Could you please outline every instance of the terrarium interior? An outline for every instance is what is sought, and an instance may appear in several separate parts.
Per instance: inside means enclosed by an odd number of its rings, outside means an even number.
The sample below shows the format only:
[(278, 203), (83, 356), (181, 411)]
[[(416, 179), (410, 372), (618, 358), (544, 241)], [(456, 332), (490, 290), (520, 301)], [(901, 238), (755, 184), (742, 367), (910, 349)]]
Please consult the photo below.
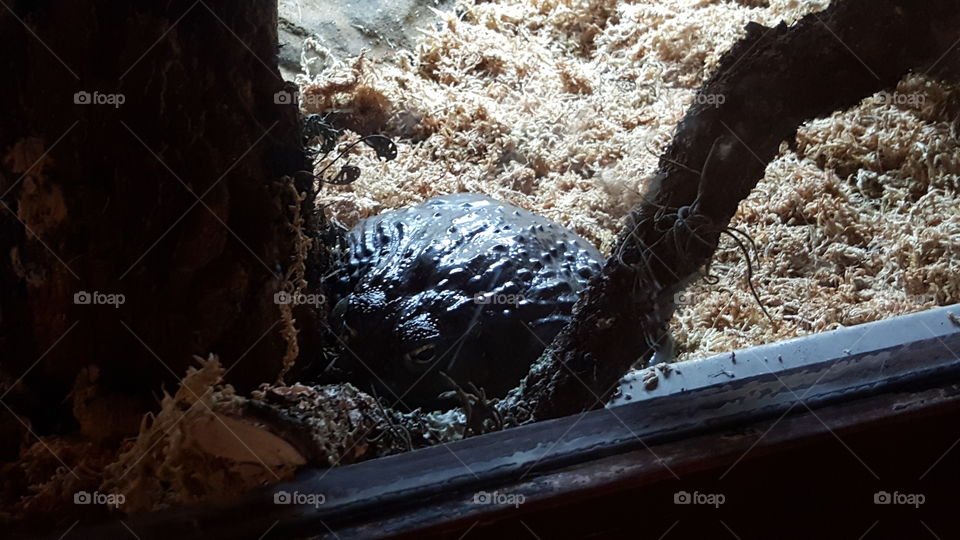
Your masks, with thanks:
[[(466, 6), (438, 15), (410, 51), (375, 50), (367, 56), (343, 56), (332, 36), (307, 41), (299, 81), (305, 112), (333, 117), (353, 137), (382, 132), (397, 140), (398, 160), (384, 162), (369, 152), (351, 156), (365, 174), (351, 185), (324, 185), (317, 200), (346, 228), (379, 213), (448, 193), (479, 192), (556, 220), (609, 255), (630, 211), (642, 200), (662, 151), (699, 89), (749, 20), (771, 25), (823, 10), (829, 2), (773, 2), (765, 8), (718, 2), (692, 8), (681, 3), (614, 4), (579, 10), (561, 3), (504, 2)], [(659, 359), (691, 359), (955, 303), (960, 293), (956, 188), (960, 162), (956, 140), (957, 90), (919, 72), (849, 108), (804, 124), (767, 169), (756, 189), (742, 204), (730, 225), (748, 234), (752, 244), (725, 237), (704, 275), (676, 294), (677, 311), (670, 324), (671, 339)], [(357, 26), (379, 28), (383, 21), (363, 19), (363, 12), (352, 15)], [(395, 23), (381, 32), (396, 32)]]
[[(684, 116), (722, 112), (729, 97), (704, 91), (721, 68), (737, 73), (729, 51), (748, 34), (748, 22), (784, 29), (831, 8), (830, 1), (655, 1), (335, 2), (282, 0), (241, 9), (226, 3), (184, 5), (176, 17), (160, 8), (128, 7), (112, 15), (124, 23), (110, 37), (131, 49), (103, 65), (84, 56), (106, 47), (91, 34), (57, 36), (58, 16), (77, 15), (66, 7), (15, 8), (0, 18), (24, 76), (4, 97), (21, 107), (4, 115), (13, 129), (0, 137), (1, 234), (11, 244), (0, 277), (7, 286), (1, 342), (14, 354), (0, 366), (4, 412), (3, 518), (22, 531), (69, 527), (71, 523), (231, 497), (292, 478), (298, 471), (364, 461), (603, 406), (617, 395), (617, 380), (636, 368), (648, 387), (669, 371), (653, 365), (690, 360), (960, 302), (960, 87), (933, 68), (958, 61), (945, 55), (846, 106), (804, 121), (768, 164), (738, 134), (737, 124), (679, 161), (669, 153)], [(716, 192), (707, 188), (734, 154), (766, 166), (763, 176), (725, 223), (703, 220)], [(614, 327), (633, 355), (583, 383), (581, 338), (588, 323), (603, 331)], [(52, 105), (56, 122), (28, 87), (68, 80), (73, 102)], [(671, 174), (697, 197), (676, 208), (653, 201)], [(617, 280), (626, 267), (663, 288), (639, 291)], [(589, 311), (588, 300), (603, 306), (608, 293), (622, 312)], [(45, 63), (28, 77), (26, 65), (42, 56)], [(217, 46), (196, 53), (200, 37)], [(678, 260), (654, 261), (660, 248)], [(106, 14), (92, 6), (84, 22)], [(113, 162), (94, 155), (106, 146)], [(267, 32), (250, 20), (270, 21)]]

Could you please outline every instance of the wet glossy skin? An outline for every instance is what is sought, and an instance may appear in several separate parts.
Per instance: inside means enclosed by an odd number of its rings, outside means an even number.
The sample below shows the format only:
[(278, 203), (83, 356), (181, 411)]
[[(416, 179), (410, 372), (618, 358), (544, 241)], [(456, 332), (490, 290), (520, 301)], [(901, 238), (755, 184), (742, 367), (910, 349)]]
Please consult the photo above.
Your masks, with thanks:
[(463, 386), (469, 381), (486, 390), (488, 396), (502, 396), (516, 385), (545, 347), (569, 319), (572, 308), (590, 278), (600, 272), (602, 256), (589, 242), (556, 223), (519, 208), (481, 195), (459, 194), (435, 198), (420, 205), (396, 210), (360, 222), (348, 235), (349, 255), (334, 284), (336, 302), (331, 323), (360, 362), (347, 353), (347, 368), (361, 387), (373, 386), (392, 403), (400, 397), (406, 407), (443, 407), (436, 397), (451, 387), (438, 372), (443, 371)]

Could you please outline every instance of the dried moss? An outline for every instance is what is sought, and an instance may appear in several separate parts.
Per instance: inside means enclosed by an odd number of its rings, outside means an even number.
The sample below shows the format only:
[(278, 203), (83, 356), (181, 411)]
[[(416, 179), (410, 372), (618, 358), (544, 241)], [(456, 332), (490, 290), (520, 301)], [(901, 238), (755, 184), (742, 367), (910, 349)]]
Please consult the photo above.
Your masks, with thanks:
[(295, 471), (305, 460), (285, 442), (232, 419), (230, 413), (238, 410), (244, 399), (234, 394), (232, 387), (221, 385), (224, 369), (216, 358), (212, 356), (200, 362), (199, 369), (190, 369), (174, 395), (164, 394), (159, 412), (144, 417), (138, 436), (124, 447), (116, 460), (104, 469), (100, 492), (124, 494), (124, 501), (120, 508), (127, 513), (195, 502), (214, 496), (237, 495), (259, 486), (291, 478)]
[(767, 322), (745, 284), (747, 270), (741, 251), (731, 242), (724, 242), (716, 254), (714, 270), (722, 279), (715, 287), (701, 282), (689, 288), (671, 326), (681, 350), (680, 359), (698, 357), (960, 302), (960, 147), (956, 138), (960, 86), (941, 85), (921, 75), (907, 75), (896, 88), (867, 98), (858, 106), (806, 124), (797, 132), (797, 152), (786, 150), (767, 168), (766, 176), (739, 209), (731, 224), (750, 233), (758, 245), (760, 265), (754, 280), (776, 324)]

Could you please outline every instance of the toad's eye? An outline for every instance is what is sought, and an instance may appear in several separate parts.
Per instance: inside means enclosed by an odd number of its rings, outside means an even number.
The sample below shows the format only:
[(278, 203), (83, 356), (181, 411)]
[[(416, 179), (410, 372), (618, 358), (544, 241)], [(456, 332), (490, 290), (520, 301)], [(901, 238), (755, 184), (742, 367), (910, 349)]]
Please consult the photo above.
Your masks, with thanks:
[(435, 354), (435, 348), (433, 344), (428, 344), (409, 352), (404, 355), (404, 360), (408, 369), (412, 371), (422, 371), (430, 367), (434, 360)]

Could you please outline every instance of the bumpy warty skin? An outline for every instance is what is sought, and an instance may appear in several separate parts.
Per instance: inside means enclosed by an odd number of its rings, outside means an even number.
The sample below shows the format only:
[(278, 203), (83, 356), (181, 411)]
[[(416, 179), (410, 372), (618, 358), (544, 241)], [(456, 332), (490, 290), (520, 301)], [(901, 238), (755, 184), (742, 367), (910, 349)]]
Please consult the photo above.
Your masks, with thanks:
[(451, 403), (438, 400), (438, 395), (453, 388), (439, 372), (443, 371), (464, 388), (469, 382), (486, 391), (488, 397), (502, 396), (518, 382), (556, 334), (570, 319), (572, 307), (590, 279), (600, 272), (603, 258), (595, 247), (563, 226), (518, 207), (477, 194), (456, 194), (434, 198), (419, 205), (390, 211), (362, 221), (347, 234), (348, 253), (332, 285), (335, 302), (331, 324), (346, 345), (343, 366), (360, 386), (371, 386), (391, 403), (399, 399), (401, 407), (439, 408)]

